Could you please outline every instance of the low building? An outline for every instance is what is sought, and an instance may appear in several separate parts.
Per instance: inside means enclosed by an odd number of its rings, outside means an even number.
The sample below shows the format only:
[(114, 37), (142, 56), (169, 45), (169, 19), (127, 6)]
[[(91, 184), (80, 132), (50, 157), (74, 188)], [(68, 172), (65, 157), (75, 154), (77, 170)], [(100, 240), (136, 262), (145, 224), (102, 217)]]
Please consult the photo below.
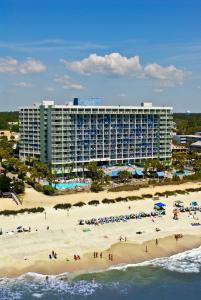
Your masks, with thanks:
[(172, 144), (172, 153), (187, 153), (187, 149), (188, 150), (186, 146), (180, 145), (176, 145)]
[(183, 145), (187, 144), (192, 143), (199, 141), (201, 141), (201, 135), (174, 135), (173, 138), (173, 140), (179, 144), (185, 144)]
[(12, 137), (14, 141), (19, 141), (20, 135), (18, 132), (12, 132), (8, 130), (1, 130), (0, 133), (0, 137), (7, 137), (7, 138), (9, 141)]
[(189, 146), (189, 150), (193, 152), (201, 152), (201, 141), (198, 141), (194, 143)]
[(9, 127), (10, 126), (17, 125), (20, 123), (18, 122), (8, 122)]

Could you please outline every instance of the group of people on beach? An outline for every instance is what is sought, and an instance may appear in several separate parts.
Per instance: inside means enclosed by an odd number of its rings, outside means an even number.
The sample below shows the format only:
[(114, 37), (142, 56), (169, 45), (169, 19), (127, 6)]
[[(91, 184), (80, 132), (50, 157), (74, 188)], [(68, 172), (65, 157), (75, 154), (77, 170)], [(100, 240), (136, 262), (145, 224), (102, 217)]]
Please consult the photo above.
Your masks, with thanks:
[(126, 236), (124, 237), (120, 236), (119, 239), (120, 242), (125, 241), (123, 242), (127, 242), (127, 237)]
[(80, 260), (81, 259), (79, 255), (74, 254), (74, 256), (73, 256), (75, 261)]
[(65, 179), (60, 179), (58, 180), (60, 184), (61, 183), (76, 183), (74, 182), (79, 183), (85, 183), (89, 184), (90, 183), (90, 179), (84, 178), (76, 178), (68, 180), (67, 178), (63, 178)]
[[(96, 258), (100, 257), (102, 260), (103, 256), (103, 253), (101, 252), (99, 253), (95, 251), (94, 250), (93, 257)], [(109, 253), (108, 255), (108, 259), (112, 261), (113, 261), (113, 254)]]
[(52, 258), (57, 259), (57, 254), (53, 249), (52, 251), (49, 255), (49, 259), (54, 259)]

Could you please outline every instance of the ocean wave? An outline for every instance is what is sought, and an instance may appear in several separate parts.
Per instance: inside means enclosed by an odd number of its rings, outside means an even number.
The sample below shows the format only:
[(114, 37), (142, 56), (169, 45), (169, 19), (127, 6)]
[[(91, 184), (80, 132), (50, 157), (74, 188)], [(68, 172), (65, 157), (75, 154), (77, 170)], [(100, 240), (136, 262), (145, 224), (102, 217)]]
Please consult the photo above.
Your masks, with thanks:
[(113, 270), (125, 270), (129, 268), (151, 266), (160, 267), (167, 270), (172, 271), (183, 273), (199, 273), (201, 268), (201, 247), (199, 247), (194, 249), (183, 252), (167, 257), (158, 258), (148, 261), (141, 262), (141, 263), (113, 266), (107, 269), (108, 271)]
[[(65, 296), (79, 296), (81, 297), (93, 295), (96, 291), (101, 290), (106, 286), (116, 290), (118, 289), (118, 280), (120, 277), (114, 282), (110, 276), (110, 283), (107, 281), (101, 283), (92, 279), (97, 277), (96, 276), (88, 273), (89, 277), (84, 276), (71, 281), (71, 278), (67, 272), (59, 275), (44, 275), (30, 272), (15, 278), (1, 278), (0, 283), (0, 300), (8, 300), (29, 299), (28, 295), (32, 295), (30, 299), (42, 299), (46, 297), (50, 294), (53, 295), (53, 299), (57, 299), (59, 294), (61, 300)], [(114, 266), (111, 267), (106, 270), (102, 271), (102, 273), (115, 270), (122, 272), (122, 271), (126, 271), (130, 268), (143, 267), (153, 267), (165, 269), (165, 270), (183, 273), (199, 273), (201, 269), (201, 247), (193, 249), (167, 257), (159, 258), (135, 264), (130, 264)], [(101, 273), (100, 271), (92, 273)]]
[(36, 273), (27, 273), (15, 278), (2, 278), (0, 282), (0, 299), (3, 300), (14, 299), (12, 300), (22, 299), (26, 299), (26, 295), (30, 294), (33, 299), (35, 298), (38, 299), (42, 298), (50, 293), (54, 296), (58, 296), (58, 293), (62, 298), (64, 295), (75, 296), (89, 296), (93, 294), (97, 289), (101, 287), (101, 284), (93, 281), (88, 281), (68, 282), (68, 273), (64, 273), (59, 275), (44, 275)]

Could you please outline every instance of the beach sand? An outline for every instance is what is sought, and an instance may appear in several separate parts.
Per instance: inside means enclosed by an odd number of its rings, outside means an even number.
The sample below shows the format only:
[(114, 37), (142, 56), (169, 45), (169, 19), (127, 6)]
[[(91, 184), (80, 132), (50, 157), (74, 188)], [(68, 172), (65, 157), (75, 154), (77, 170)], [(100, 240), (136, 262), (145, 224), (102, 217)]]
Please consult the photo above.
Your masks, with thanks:
[[(53, 205), (57, 203), (73, 202), (83, 201), (87, 202), (93, 199), (124, 197), (131, 195), (147, 194), (169, 190), (182, 189), (182, 185), (177, 186), (165, 186), (154, 188), (148, 188), (132, 192), (110, 193), (103, 192), (98, 194), (90, 193), (80, 193), (62, 196), (48, 197), (35, 191), (31, 188), (27, 189), (22, 206), (18, 206), (13, 203), (11, 199), (0, 199), (1, 203), (0, 208), (20, 209), (22, 207), (32, 207), (41, 206), (45, 207), (46, 213), (26, 214), (6, 217), (0, 215), (0, 227), (3, 231), (3, 235), (0, 238), (0, 277), (7, 276), (16, 276), (28, 272), (35, 272), (43, 274), (58, 274), (66, 272), (77, 273), (105, 269), (112, 265), (136, 263), (159, 257), (172, 255), (172, 254), (195, 248), (201, 245), (201, 226), (193, 227), (191, 224), (192, 220), (188, 213), (180, 213), (178, 222), (172, 219), (173, 204), (175, 200), (182, 200), (187, 207), (193, 199), (201, 205), (201, 192), (191, 193), (187, 195), (179, 195), (159, 199), (166, 204), (166, 215), (162, 217), (150, 218), (149, 217), (122, 223), (114, 223), (96, 226), (78, 225), (78, 220), (96, 217), (110, 216), (142, 212), (151, 212), (153, 209), (154, 201), (151, 199), (111, 204), (101, 204), (96, 207), (87, 205), (81, 208), (75, 206), (67, 212), (66, 210), (57, 210), (53, 209)], [(27, 227), (31, 227), (31, 232), (17, 233), (10, 235), (6, 233), (16, 229), (19, 225)], [(103, 258), (93, 258), (93, 251), (103, 252)], [(58, 258), (50, 260), (49, 255), (53, 249), (58, 254)], [(183, 234), (183, 237), (176, 242), (173, 234)], [(185, 188), (194, 187), (198, 187), (198, 184), (186, 183)], [(123, 242), (119, 243), (119, 236), (127, 237), (127, 242)], [(73, 261), (73, 254), (80, 255), (81, 260)], [(113, 262), (108, 259), (108, 253), (113, 254)], [(196, 216), (201, 221), (201, 212), (197, 212)], [(162, 229), (158, 232), (154, 231), (156, 227)], [(136, 234), (137, 231), (142, 231), (142, 234)], [(91, 229), (85, 233), (83, 229)], [(159, 242), (156, 246), (156, 238)]]

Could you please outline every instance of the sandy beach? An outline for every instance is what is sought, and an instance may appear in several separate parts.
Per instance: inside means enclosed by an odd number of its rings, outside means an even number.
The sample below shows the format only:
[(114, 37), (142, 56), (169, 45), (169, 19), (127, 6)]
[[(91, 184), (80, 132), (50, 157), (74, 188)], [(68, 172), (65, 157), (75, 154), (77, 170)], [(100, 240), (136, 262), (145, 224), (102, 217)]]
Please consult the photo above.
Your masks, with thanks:
[[(29, 207), (44, 206), (46, 213), (28, 214), (13, 216), (0, 216), (0, 227), (4, 231), (0, 238), (0, 276), (16, 276), (28, 272), (35, 272), (45, 274), (59, 274), (65, 272), (84, 272), (105, 269), (112, 265), (143, 262), (158, 257), (167, 256), (201, 246), (201, 226), (191, 226), (192, 216), (187, 212), (179, 214), (179, 220), (173, 220), (173, 204), (175, 200), (182, 200), (185, 206), (189, 206), (190, 202), (197, 201), (201, 206), (201, 192), (191, 193), (187, 195), (179, 195), (166, 198), (162, 197), (159, 199), (166, 204), (166, 216), (152, 218), (150, 217), (124, 222), (106, 224), (97, 226), (93, 225), (79, 225), (77, 220), (134, 213), (153, 211), (154, 200), (149, 199), (111, 204), (101, 204), (96, 207), (87, 205), (81, 208), (74, 207), (68, 211), (52, 209), (55, 203), (72, 203), (97, 199), (121, 197), (159, 192), (199, 186), (199, 184), (185, 183), (185, 187), (181, 185), (177, 186), (165, 186), (142, 189), (138, 191), (130, 192), (111, 193), (103, 192), (97, 194), (93, 193), (80, 193), (68, 195), (49, 197), (39, 193), (30, 188), (26, 190), (22, 206), (18, 206), (10, 199), (0, 199), (0, 210), (6, 209), (19, 209), (23, 207)], [(31, 227), (31, 232), (15, 233), (11, 236), (7, 232), (16, 231), (17, 226)], [(103, 258), (93, 258), (94, 251), (103, 253)], [(57, 259), (49, 259), (49, 255), (54, 250), (57, 254)], [(175, 241), (174, 234), (183, 234), (183, 238)], [(73, 254), (80, 255), (81, 260), (75, 262), (73, 258)], [(119, 242), (119, 236), (126, 237), (126, 242)], [(196, 216), (201, 222), (201, 212), (197, 212)], [(109, 253), (113, 255), (113, 262), (108, 259)], [(155, 231), (156, 227), (160, 228), (159, 232)], [(136, 234), (139, 230), (143, 234)]]

